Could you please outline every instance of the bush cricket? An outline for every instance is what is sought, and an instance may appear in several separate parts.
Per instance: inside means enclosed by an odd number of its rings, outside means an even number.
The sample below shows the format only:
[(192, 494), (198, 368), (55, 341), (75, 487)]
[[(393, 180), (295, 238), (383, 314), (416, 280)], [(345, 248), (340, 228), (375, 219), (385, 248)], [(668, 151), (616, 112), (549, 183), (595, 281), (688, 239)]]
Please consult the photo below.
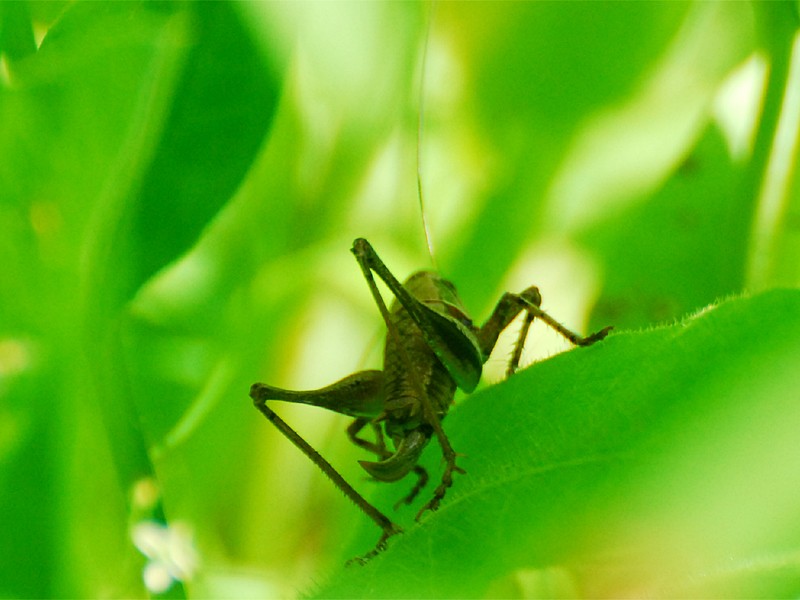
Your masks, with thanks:
[[(417, 521), (428, 510), (435, 511), (451, 486), (454, 473), (466, 473), (456, 463), (457, 455), (441, 426), (458, 388), (470, 393), (478, 385), (482, 370), (501, 332), (524, 310), (526, 315), (508, 367), (509, 376), (517, 369), (528, 330), (534, 319), (539, 319), (575, 345), (588, 346), (606, 337), (610, 326), (584, 338), (562, 326), (540, 308), (541, 298), (538, 288), (531, 286), (519, 294), (505, 292), (482, 327), (475, 327), (461, 302), (453, 284), (432, 271), (418, 271), (401, 284), (392, 274), (366, 239), (355, 239), (352, 249), (387, 328), (383, 369), (359, 371), (323, 389), (307, 391), (284, 390), (261, 383), (253, 384), (250, 391), (255, 407), (320, 468), (381, 530), (380, 539), (371, 551), (350, 561), (364, 563), (386, 548), (388, 538), (403, 531), (351, 486), (325, 459), (267, 405), (267, 401), (280, 400), (322, 407), (355, 418), (347, 429), (348, 438), (356, 445), (376, 455), (377, 461), (358, 461), (368, 474), (379, 481), (394, 482), (414, 471), (417, 480), (411, 491), (395, 505), (410, 504), (427, 483), (428, 474), (417, 462), (425, 446), (434, 436), (441, 447), (445, 463), (442, 477), (432, 496), (417, 512)], [(373, 277), (373, 272), (384, 281), (395, 297), (390, 309), (386, 306)], [(358, 435), (368, 424), (374, 430), (375, 442)], [(393, 450), (386, 445), (386, 436), (392, 441)]]

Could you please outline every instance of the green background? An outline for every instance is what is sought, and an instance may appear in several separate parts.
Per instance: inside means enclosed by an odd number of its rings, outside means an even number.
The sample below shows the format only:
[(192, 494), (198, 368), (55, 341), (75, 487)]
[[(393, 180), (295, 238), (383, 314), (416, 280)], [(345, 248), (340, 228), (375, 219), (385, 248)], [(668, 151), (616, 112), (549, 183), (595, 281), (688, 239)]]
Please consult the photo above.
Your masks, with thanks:
[[(10, 597), (401, 597), (797, 596), (800, 577), (800, 441), (800, 316), (797, 158), (800, 73), (797, 3), (617, 2), (418, 3), (396, 2), (8, 2), (0, 5), (0, 595)], [(343, 568), (346, 559), (369, 550), (379, 531), (254, 410), (246, 392), (255, 380), (298, 390), (322, 386), (356, 370), (380, 366), (381, 321), (349, 249), (354, 237), (367, 237), (398, 278), (433, 265), (455, 283), (477, 322), (485, 318), (503, 291), (539, 285), (549, 314), (581, 332), (616, 326), (604, 343), (551, 357), (567, 346), (551, 332), (534, 325), (523, 362), (537, 364), (500, 384), (514, 331), (486, 364), (486, 385), (470, 397), (461, 396), (444, 425), (468, 475), (458, 475), (440, 510), (415, 524), (417, 505), (390, 514), (406, 531), (366, 567)], [(343, 433), (347, 420), (311, 407), (275, 407), (368, 498), (387, 513), (408, 484), (378, 485), (368, 481)], [(433, 443), (422, 458), (435, 478), (440, 471), (440, 452)], [(433, 257), (429, 253), (420, 214), (427, 220)]]

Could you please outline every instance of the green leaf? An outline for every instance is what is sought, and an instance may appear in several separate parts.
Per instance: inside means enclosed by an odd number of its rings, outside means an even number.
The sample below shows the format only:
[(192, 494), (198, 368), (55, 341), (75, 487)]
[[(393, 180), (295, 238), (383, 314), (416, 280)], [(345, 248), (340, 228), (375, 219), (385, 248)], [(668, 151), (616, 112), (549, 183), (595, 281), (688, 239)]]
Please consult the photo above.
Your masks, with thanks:
[[(763, 597), (798, 590), (800, 534), (796, 518), (800, 476), (800, 442), (795, 429), (799, 421), (800, 291), (774, 291), (763, 295), (726, 301), (672, 326), (637, 332), (621, 332), (590, 348), (570, 351), (538, 364), (468, 399), (444, 423), (467, 475), (458, 477), (438, 511), (413, 524), (413, 507), (398, 517), (407, 532), (390, 540), (389, 548), (363, 568), (345, 568), (311, 593), (311, 597), (484, 597), (526, 573), (562, 566), (571, 588), (589, 596), (724, 596), (741, 591)], [(367, 520), (350, 552), (367, 551), (379, 534)], [(403, 489), (377, 494), (378, 507), (388, 507)], [(428, 462), (437, 474), (438, 448)]]
[(191, 19), (191, 45), (174, 92), (174, 99), (157, 148), (143, 179), (136, 201), (139, 205), (136, 227), (141, 252), (139, 277), (134, 283), (140, 283), (190, 247), (210, 220), (225, 204), (240, 184), (255, 158), (274, 116), (280, 92), (280, 81), (275, 72), (278, 66), (270, 64), (262, 54), (239, 15), (235, 4), (227, 2), (197, 2), (189, 4)]
[(0, 55), (6, 55), (7, 59), (12, 63), (25, 57), (35, 52), (36, 48), (27, 2), (5, 2), (0, 7)]

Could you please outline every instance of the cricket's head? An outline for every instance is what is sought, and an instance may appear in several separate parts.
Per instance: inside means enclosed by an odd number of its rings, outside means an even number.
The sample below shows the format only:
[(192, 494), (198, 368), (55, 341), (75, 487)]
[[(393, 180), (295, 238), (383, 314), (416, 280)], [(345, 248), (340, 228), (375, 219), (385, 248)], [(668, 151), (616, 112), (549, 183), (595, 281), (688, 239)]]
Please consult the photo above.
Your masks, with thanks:
[(443, 278), (437, 273), (433, 271), (418, 271), (407, 279), (404, 285), (411, 295), (431, 308), (444, 315), (455, 319), (468, 328), (472, 328), (472, 322), (460, 299), (453, 283)]

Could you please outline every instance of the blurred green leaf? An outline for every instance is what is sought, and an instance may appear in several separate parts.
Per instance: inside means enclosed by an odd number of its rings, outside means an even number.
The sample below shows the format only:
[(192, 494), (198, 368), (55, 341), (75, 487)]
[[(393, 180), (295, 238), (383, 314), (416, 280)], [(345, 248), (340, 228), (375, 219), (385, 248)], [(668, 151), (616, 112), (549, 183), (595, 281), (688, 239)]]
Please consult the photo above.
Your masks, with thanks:
[(31, 21), (27, 3), (21, 2), (5, 2), (0, 7), (0, 54), (6, 54), (10, 61), (19, 60), (32, 53), (36, 50)]
[[(496, 286), (501, 274), (495, 266), (508, 264), (519, 255), (532, 235), (546, 235), (552, 228), (543, 209), (549, 188), (576, 135), (597, 112), (622, 103), (658, 74), (665, 57), (679, 39), (687, 50), (676, 58), (678, 73), (701, 72), (703, 85), (688, 90), (674, 82), (657, 97), (673, 119), (704, 94), (707, 102), (714, 89), (711, 81), (721, 81), (752, 47), (748, 6), (736, 5), (691, 4), (676, 2), (650, 2), (633, 6), (608, 3), (519, 3), (505, 11), (495, 11), (491, 4), (451, 5), (452, 18), (472, 72), (469, 81), (480, 133), (493, 175), (469, 224), (446, 254), (455, 256), (446, 273), (461, 283), (468, 306), (488, 299), (473, 297), (471, 290)], [(663, 94), (675, 94), (669, 100)]]
[(278, 103), (280, 83), (272, 69), (278, 68), (266, 62), (232, 3), (222, 2), (201, 2), (191, 5), (191, 48), (185, 60), (172, 104), (157, 148), (137, 194), (141, 208), (137, 217), (138, 247), (142, 253), (139, 263), (143, 272), (133, 284), (139, 284), (192, 245), (202, 229), (224, 205), (240, 183), (254, 159), (272, 120)]
[[(126, 510), (138, 482), (156, 480), (121, 350), (120, 313), (141, 281), (185, 249), (238, 185), (261, 144), (277, 104), (278, 86), (272, 66), (267, 68), (230, 3), (73, 3), (49, 31), (37, 53), (15, 64), (14, 86), (3, 87), (0, 108), (5, 126), (1, 135), (3, 227), (8, 248), (8, 268), (3, 271), (4, 297), (2, 333), (12, 348), (21, 348), (23, 375), (7, 390), (9, 427), (17, 431), (7, 475), (36, 473), (0, 501), (16, 515), (2, 538), (6, 552), (0, 589), (13, 596), (92, 595), (103, 586), (127, 596), (140, 589), (142, 560), (128, 537), (128, 519), (164, 519), (160, 499)], [(79, 466), (92, 460), (84, 455), (83, 445), (98, 445), (100, 456), (108, 460), (109, 445), (117, 468), (118, 489), (100, 469), (93, 485), (87, 486)], [(78, 542), (81, 536), (113, 551), (92, 558), (99, 582), (79, 575), (88, 565)], [(91, 514), (91, 506), (70, 500), (73, 494), (87, 499), (109, 484), (115, 492), (101, 491), (109, 505), (101, 518)], [(87, 521), (105, 522), (107, 534), (86, 533)], [(24, 398), (53, 398), (46, 409)], [(184, 595), (180, 582), (165, 593)]]

